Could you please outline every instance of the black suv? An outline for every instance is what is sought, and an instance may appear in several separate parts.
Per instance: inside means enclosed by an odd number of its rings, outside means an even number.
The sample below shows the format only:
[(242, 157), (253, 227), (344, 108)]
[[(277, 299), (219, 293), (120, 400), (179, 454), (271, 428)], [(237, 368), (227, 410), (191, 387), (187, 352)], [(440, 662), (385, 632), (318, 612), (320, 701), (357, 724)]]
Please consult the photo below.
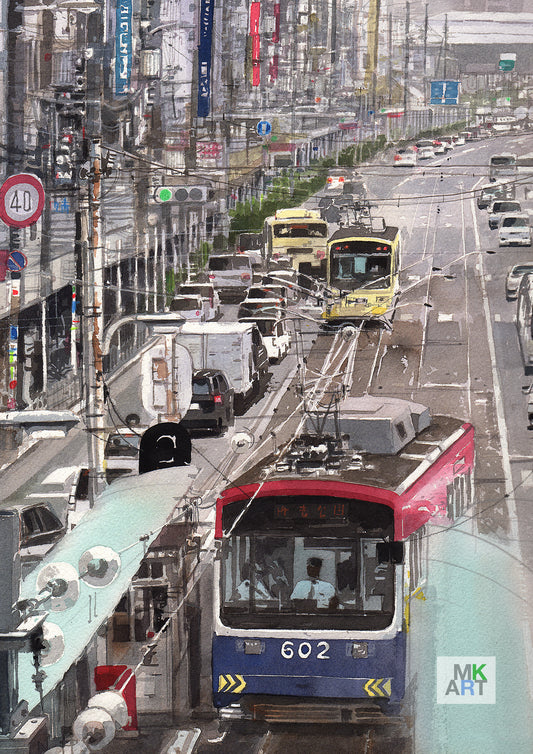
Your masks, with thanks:
[(181, 424), (189, 430), (203, 429), (214, 430), (216, 434), (220, 435), (230, 426), (234, 425), (234, 389), (230, 387), (227, 379), (223, 372), (215, 369), (205, 369), (194, 372), (192, 382), (192, 397), (190, 407), (183, 418)]

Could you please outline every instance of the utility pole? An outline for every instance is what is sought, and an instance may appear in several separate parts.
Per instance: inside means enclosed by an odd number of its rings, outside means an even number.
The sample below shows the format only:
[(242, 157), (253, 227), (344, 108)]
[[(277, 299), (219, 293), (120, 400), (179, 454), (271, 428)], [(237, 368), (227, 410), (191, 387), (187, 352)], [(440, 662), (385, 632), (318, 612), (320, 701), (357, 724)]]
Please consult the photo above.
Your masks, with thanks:
[(392, 12), (389, 12), (388, 21), (388, 50), (389, 54), (388, 71), (388, 101), (389, 107), (392, 103), (392, 75), (393, 65), (392, 60), (393, 56), (392, 33)]
[(443, 79), (446, 80), (447, 72), (447, 64), (448, 42), (448, 14), (445, 14), (444, 38), (444, 49), (443, 72)]
[(425, 78), (427, 74), (427, 47), (428, 25), (428, 3), (426, 3), (425, 6), (424, 32), (423, 60), (423, 74)]
[(103, 286), (104, 254), (101, 209), (101, 141), (99, 137), (92, 137), (91, 142), (90, 168), (87, 195), (82, 201), (81, 221), (82, 227), (83, 296), (84, 308), (83, 324), (85, 385), (86, 397), (86, 418), (88, 434), (88, 460), (91, 471), (89, 483), (89, 498), (91, 507), (102, 488), (104, 432), (104, 379), (101, 343), (104, 325), (103, 310)]
[(404, 75), (404, 95), (403, 99), (404, 119), (404, 131), (406, 131), (407, 123), (408, 88), (409, 84), (409, 56), (410, 58), (409, 39), (410, 13), (410, 3), (406, 1), (405, 35)]

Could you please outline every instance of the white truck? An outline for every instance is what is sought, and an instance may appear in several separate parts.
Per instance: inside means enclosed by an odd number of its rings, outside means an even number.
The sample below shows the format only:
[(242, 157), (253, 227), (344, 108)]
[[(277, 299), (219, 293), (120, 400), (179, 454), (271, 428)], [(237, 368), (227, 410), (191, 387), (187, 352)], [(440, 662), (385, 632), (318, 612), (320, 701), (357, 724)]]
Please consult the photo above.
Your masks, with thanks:
[(254, 323), (231, 323), (213, 322), (196, 323), (190, 322), (181, 326), (176, 337), (176, 342), (185, 347), (190, 353), (195, 370), (211, 368), (219, 369), (224, 372), (235, 392), (235, 409), (237, 414), (244, 413), (245, 407), (264, 391), (268, 378), (268, 370), (269, 362), (267, 352), (258, 328)]

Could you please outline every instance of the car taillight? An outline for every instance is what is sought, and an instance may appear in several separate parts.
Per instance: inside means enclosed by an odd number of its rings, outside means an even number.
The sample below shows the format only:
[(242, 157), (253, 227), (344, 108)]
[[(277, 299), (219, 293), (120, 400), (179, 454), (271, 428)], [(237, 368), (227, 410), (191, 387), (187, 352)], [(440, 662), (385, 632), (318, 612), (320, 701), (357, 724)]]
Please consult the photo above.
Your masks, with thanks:
[(223, 404), (223, 396), (221, 395), (214, 395), (214, 403), (219, 404)]
[(200, 316), (200, 312), (198, 309), (196, 312), (196, 316), (198, 317)]
[(338, 181), (341, 183), (344, 182), (345, 178), (344, 180), (344, 177), (339, 177)]
[(332, 178), (330, 177), (327, 178), (327, 183), (332, 183)]
[(215, 275), (213, 274), (209, 274), (208, 276), (209, 280), (215, 280)]
[(401, 156), (397, 155), (395, 155), (394, 159), (395, 161), (399, 161), (401, 160)]
[(241, 280), (243, 281), (247, 281), (251, 279), (251, 277), (249, 273), (242, 273), (241, 276)]

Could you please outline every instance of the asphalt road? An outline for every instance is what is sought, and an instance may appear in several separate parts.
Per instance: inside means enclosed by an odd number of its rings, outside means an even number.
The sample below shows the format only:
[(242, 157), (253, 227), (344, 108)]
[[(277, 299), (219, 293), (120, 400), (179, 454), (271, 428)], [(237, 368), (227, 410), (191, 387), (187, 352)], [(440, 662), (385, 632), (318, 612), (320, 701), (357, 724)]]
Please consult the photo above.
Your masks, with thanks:
[[(506, 749), (517, 754), (531, 750), (531, 690), (529, 686), (533, 588), (532, 521), (531, 433), (527, 432), (526, 400), (520, 388), (529, 382), (523, 372), (513, 318), (515, 305), (505, 301), (503, 282), (509, 265), (532, 258), (532, 249), (497, 248), (496, 231), (489, 231), (485, 212), (477, 209), (472, 190), (485, 181), (489, 154), (505, 151), (529, 152), (530, 135), (467, 144), (414, 169), (394, 169), (391, 164), (375, 164), (363, 170), (371, 195), (389, 224), (398, 224), (403, 230), (402, 293), (392, 334), (361, 333), (354, 361), (339, 362), (350, 373), (351, 394), (367, 392), (409, 398), (428, 405), (434, 413), (451, 413), (475, 424), (477, 456), (474, 505), (465, 523), (444, 531), (435, 526), (428, 530), (427, 587), (423, 598), (412, 605), (409, 670), (410, 686), (404, 712), (411, 722), (411, 751), (426, 754), (452, 754), (464, 750), (500, 753)], [(298, 393), (292, 381), (303, 353), (312, 348), (310, 363), (321, 364), (334, 339), (320, 334), (314, 319), (317, 313), (300, 306), (291, 313), (301, 324), (303, 336), (282, 363), (273, 367), (270, 388), (224, 438), (195, 437), (193, 461), (200, 470), (194, 489), (202, 499), (203, 522), (210, 526), (217, 492), (257, 455), (272, 450), (298, 426)], [(36, 446), (4, 473), (0, 497), (8, 502), (42, 490), (42, 480), (53, 468), (85, 463), (87, 438), (82, 430), (73, 430), (67, 439)], [(435, 692), (437, 657), (496, 657), (497, 688), (495, 704), (438, 704)], [(292, 731), (218, 736), (212, 724), (200, 724), (201, 733), (190, 751), (247, 752), (297, 751)], [(121, 416), (140, 406), (138, 365), (134, 364), (112, 384), (112, 395)], [(230, 451), (231, 435), (242, 428), (252, 433), (255, 443), (246, 457)], [(327, 742), (298, 731), (298, 745), (310, 753), (323, 751)], [(225, 307), (224, 319), (235, 317), (234, 308)], [(389, 751), (374, 740), (372, 751)], [(167, 752), (171, 732), (159, 746)]]

